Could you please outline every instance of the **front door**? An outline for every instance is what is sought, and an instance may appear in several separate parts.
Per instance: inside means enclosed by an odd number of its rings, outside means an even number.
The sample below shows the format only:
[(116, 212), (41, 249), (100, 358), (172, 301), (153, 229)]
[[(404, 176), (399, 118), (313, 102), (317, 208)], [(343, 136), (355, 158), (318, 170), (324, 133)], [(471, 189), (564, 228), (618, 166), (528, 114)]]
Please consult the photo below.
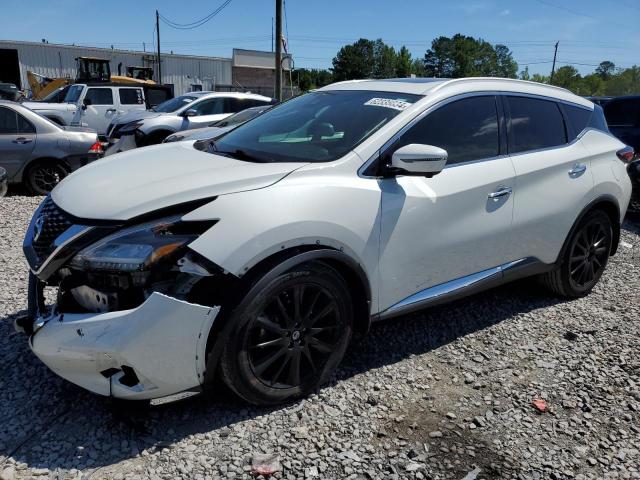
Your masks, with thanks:
[(0, 107), (0, 165), (7, 171), (9, 180), (13, 180), (17, 173), (20, 172), (23, 166), (28, 160), (35, 146), (36, 140), (36, 135), (35, 128), (23, 117), (12, 109), (7, 107)]
[(101, 135), (105, 135), (108, 127), (111, 122), (117, 115), (117, 106), (114, 100), (113, 89), (110, 87), (88, 87), (83, 102), (84, 108), (79, 108), (80, 119), (79, 124), (96, 130)]
[(438, 146), (448, 151), (448, 161), (444, 171), (431, 178), (404, 176), (379, 180), (382, 193), (382, 212), (380, 246), (380, 310), (383, 311), (416, 293), (428, 288), (496, 267), (515, 259), (510, 250), (510, 240), (513, 209), (512, 189), (515, 182), (512, 162), (504, 153), (505, 142), (496, 97), (492, 95), (479, 95), (451, 101), (434, 110), (404, 133), (382, 158), (405, 144), (426, 144)]
[(191, 104), (188, 109), (193, 115), (185, 117), (183, 128), (180, 130), (185, 130), (210, 126), (212, 124), (227, 117), (232, 112), (225, 112), (225, 98), (221, 97), (207, 99)]

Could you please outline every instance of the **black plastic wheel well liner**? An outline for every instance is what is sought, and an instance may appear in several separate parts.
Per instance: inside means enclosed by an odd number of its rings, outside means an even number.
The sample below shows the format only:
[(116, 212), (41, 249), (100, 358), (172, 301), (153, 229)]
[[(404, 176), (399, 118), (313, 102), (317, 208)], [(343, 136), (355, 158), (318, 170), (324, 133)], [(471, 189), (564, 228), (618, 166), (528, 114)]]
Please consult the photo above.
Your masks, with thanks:
[(228, 302), (226, 309), (222, 308), (209, 333), (206, 348), (208, 359), (206, 376), (209, 382), (215, 378), (218, 361), (225, 341), (218, 341), (226, 325), (226, 319), (238, 308), (275, 277), (294, 268), (299, 265), (310, 262), (322, 262), (333, 268), (340, 273), (348, 284), (353, 299), (354, 313), (354, 330), (357, 335), (364, 335), (368, 332), (371, 322), (371, 291), (370, 284), (362, 266), (352, 258), (339, 250), (321, 245), (304, 245), (280, 251), (260, 261), (240, 278), (238, 288), (234, 288), (235, 297)]
[(569, 245), (570, 240), (577, 227), (587, 214), (593, 211), (600, 210), (609, 216), (612, 226), (612, 241), (610, 255), (613, 256), (617, 252), (620, 236), (620, 209), (616, 198), (607, 194), (598, 197), (585, 206), (578, 216), (567, 236), (561, 250), (555, 263), (560, 265)]

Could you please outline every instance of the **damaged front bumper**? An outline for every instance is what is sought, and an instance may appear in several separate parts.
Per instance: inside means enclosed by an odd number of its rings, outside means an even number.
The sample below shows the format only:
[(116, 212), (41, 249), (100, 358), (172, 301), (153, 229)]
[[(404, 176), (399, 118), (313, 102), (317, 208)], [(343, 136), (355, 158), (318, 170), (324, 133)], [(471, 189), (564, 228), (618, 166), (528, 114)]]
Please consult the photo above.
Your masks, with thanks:
[(48, 367), (61, 377), (97, 394), (125, 399), (157, 399), (199, 387), (203, 384), (206, 364), (206, 346), (208, 334), (220, 308), (203, 306), (176, 299), (154, 291), (141, 305), (133, 309), (94, 314), (53, 313), (46, 316), (36, 316), (30, 342), (31, 349)]

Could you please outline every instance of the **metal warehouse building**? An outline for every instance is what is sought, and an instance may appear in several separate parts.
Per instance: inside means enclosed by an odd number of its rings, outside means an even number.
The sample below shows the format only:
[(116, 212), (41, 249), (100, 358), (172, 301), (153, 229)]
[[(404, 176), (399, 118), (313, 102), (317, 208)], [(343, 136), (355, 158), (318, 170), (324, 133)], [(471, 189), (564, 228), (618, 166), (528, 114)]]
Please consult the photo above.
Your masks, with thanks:
[[(233, 49), (233, 58), (212, 57), (162, 53), (162, 83), (173, 85), (175, 95), (197, 90), (244, 90), (251, 89), (257, 93), (273, 96), (274, 53)], [(0, 82), (14, 83), (21, 89), (29, 89), (27, 78), (27, 70), (50, 78), (61, 77), (76, 78), (76, 58), (81, 56), (104, 58), (109, 59), (112, 74), (125, 73), (127, 66), (148, 66), (154, 69), (154, 78), (157, 82), (157, 58), (153, 52), (148, 52), (32, 42), (0, 40)], [(288, 62), (283, 62), (283, 67), (288, 70)]]

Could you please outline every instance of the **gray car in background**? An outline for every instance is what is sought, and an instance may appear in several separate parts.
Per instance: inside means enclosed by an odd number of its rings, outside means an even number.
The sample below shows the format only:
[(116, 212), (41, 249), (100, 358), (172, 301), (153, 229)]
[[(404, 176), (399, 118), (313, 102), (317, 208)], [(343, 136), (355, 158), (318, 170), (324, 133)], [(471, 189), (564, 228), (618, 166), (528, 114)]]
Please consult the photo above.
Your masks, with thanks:
[(67, 175), (78, 168), (102, 156), (102, 148), (95, 131), (82, 127), (60, 127), (48, 119), (17, 103), (8, 101), (0, 101), (0, 166), (6, 170), (9, 183), (23, 183), (31, 193), (40, 195), (48, 193)]
[(199, 128), (181, 131), (168, 136), (163, 143), (169, 143), (179, 141), (189, 141), (204, 140), (217, 137), (257, 116), (270, 108), (271, 105), (252, 107), (237, 113), (217, 122), (212, 123), (209, 127)]

